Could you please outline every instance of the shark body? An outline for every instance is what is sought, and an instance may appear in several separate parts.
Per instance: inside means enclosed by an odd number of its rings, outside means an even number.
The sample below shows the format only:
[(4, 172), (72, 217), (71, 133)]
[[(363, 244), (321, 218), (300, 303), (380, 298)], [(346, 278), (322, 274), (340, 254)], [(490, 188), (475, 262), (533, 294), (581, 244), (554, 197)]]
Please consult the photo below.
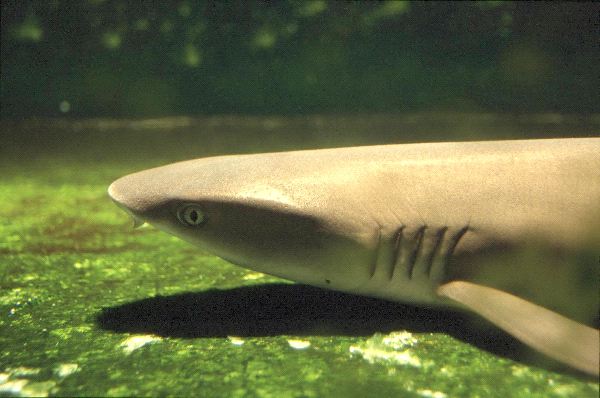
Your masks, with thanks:
[[(114, 201), (137, 219), (143, 220), (236, 264), (303, 283), (389, 300), (432, 306), (444, 306), (472, 310), (539, 351), (589, 374), (598, 375), (599, 331), (580, 322), (598, 315), (598, 301), (593, 298), (590, 311), (575, 311), (584, 305), (566, 293), (555, 301), (555, 283), (566, 283), (579, 295), (582, 272), (597, 297), (598, 277), (596, 263), (582, 270), (569, 262), (567, 254), (600, 247), (600, 138), (434, 143), (373, 146), (212, 157), (181, 162), (128, 175), (114, 182), (108, 189)], [(549, 257), (530, 266), (521, 257), (532, 246)], [(533, 275), (532, 288), (522, 289), (524, 275)], [(498, 258), (512, 263), (507, 267)]]

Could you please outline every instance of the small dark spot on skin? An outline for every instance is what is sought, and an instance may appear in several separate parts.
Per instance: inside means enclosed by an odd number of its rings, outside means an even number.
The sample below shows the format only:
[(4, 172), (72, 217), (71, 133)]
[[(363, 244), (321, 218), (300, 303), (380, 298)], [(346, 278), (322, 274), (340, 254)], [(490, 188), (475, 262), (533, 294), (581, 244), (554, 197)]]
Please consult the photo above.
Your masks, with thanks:
[(328, 279), (327, 279), (324, 281), (328, 284), (329, 284), (332, 282)]

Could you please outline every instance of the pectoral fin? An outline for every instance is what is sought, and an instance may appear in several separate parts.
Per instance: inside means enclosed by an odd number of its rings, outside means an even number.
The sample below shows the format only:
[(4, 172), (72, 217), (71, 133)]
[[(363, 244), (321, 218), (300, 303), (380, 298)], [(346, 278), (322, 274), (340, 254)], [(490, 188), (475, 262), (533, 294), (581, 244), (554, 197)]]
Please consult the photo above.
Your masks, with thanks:
[(440, 286), (437, 290), (438, 295), (453, 300), (486, 319), (524, 343), (548, 356), (589, 374), (598, 376), (600, 371), (600, 331), (574, 321), (547, 309), (500, 290), (464, 281), (453, 281)]

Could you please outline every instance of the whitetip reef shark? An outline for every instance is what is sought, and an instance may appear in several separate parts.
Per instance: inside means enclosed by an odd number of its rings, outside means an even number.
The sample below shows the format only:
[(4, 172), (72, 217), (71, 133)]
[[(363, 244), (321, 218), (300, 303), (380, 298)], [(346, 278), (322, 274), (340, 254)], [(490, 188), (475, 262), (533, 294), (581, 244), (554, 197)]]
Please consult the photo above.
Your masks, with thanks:
[[(545, 355), (591, 375), (599, 375), (599, 330), (571, 317), (583, 304), (578, 298), (591, 296), (591, 318), (598, 315), (598, 259), (582, 271), (564, 253), (600, 249), (600, 138), (553, 139), (401, 144), (211, 157), (180, 162), (135, 173), (116, 180), (108, 189), (110, 197), (138, 221), (149, 223), (240, 266), (311, 285), (399, 302), (470, 310)], [(535, 302), (527, 297), (541, 291), (560, 300)], [(548, 254), (548, 258), (527, 257), (529, 247)], [(571, 284), (574, 297), (554, 284)], [(577, 280), (591, 288), (583, 297)]]

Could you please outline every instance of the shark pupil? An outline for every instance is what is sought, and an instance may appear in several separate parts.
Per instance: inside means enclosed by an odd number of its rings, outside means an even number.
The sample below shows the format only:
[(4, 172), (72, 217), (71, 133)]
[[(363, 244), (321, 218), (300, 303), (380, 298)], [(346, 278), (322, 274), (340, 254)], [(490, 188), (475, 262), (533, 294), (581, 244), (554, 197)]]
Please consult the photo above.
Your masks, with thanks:
[(205, 220), (205, 216), (201, 209), (194, 205), (185, 206), (178, 211), (177, 216), (181, 222), (189, 226), (198, 226), (202, 224)]

